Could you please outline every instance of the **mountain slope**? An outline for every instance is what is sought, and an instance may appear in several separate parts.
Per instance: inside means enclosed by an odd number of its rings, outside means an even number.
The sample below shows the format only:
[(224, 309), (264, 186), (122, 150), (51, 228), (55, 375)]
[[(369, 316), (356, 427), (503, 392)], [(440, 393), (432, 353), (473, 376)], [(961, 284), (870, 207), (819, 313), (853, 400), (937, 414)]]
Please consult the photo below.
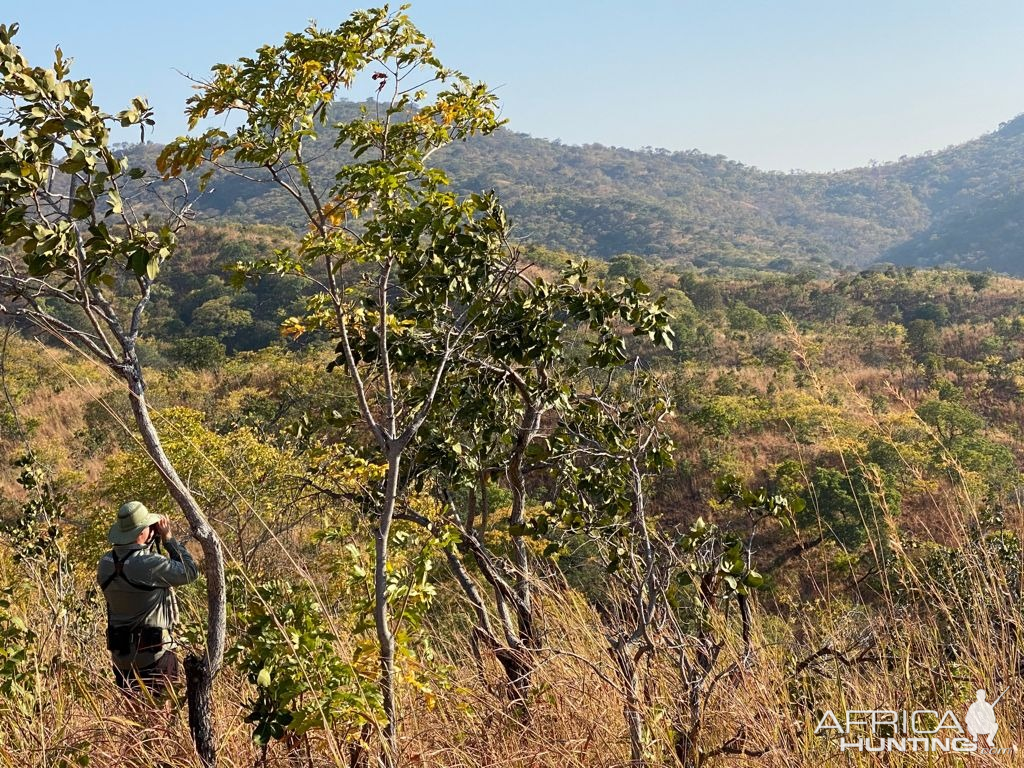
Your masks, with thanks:
[[(807, 264), (860, 266), (879, 260), (922, 265), (941, 263), (1024, 274), (1020, 225), (1024, 168), (1024, 119), (1022, 115), (992, 133), (964, 144), (894, 163), (827, 174), (764, 172), (718, 156), (698, 152), (636, 151), (594, 145), (568, 146), (505, 130), (450, 147), (436, 157), (462, 191), (497, 189), (517, 224), (519, 236), (529, 242), (603, 258), (629, 252), (685, 265), (788, 268)], [(271, 223), (298, 223), (298, 217), (289, 200), (271, 186), (221, 174), (200, 206), (206, 214)], [(342, 158), (326, 144), (312, 164), (321, 180), (327, 181)], [(357, 104), (343, 103), (335, 107), (338, 119), (357, 115)], [(132, 151), (151, 157), (156, 148), (150, 145)]]

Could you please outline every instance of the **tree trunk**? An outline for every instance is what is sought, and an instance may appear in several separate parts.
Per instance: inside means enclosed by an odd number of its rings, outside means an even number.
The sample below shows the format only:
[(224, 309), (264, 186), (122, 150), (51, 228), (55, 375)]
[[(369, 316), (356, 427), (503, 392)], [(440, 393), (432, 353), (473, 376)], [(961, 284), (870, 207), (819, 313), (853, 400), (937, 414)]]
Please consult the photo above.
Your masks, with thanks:
[(528, 704), (533, 668), (533, 662), (528, 652), (520, 649), (505, 647), (494, 648), (494, 654), (504, 670), (507, 680), (507, 698), (515, 714), (524, 721), (532, 719)]
[[(518, 642), (513, 645), (504, 656), (497, 656), (508, 676), (510, 697), (525, 718), (529, 718), (528, 699), (532, 684), (533, 662), (530, 654), (540, 646), (534, 619), (528, 550), (522, 535), (512, 535), (513, 561), (516, 570), (514, 587), (516, 599), (513, 603), (518, 627)], [(511, 526), (520, 526), (524, 524), (527, 493), (523, 468), (526, 452), (539, 427), (541, 413), (529, 400), (520, 426), (518, 438), (508, 466), (508, 476), (512, 499), (509, 520)]]
[(702, 718), (703, 714), (701, 700), (703, 682), (695, 682), (687, 692), (689, 727), (679, 723), (674, 743), (674, 750), (677, 759), (682, 768), (700, 768), (702, 757), (698, 744), (699, 735), (702, 725)]
[(388, 458), (388, 469), (386, 474), (384, 503), (375, 533), (374, 604), (374, 618), (380, 657), (380, 686), (386, 722), (382, 736), (381, 765), (385, 768), (394, 768), (397, 764), (397, 714), (394, 677), (395, 638), (391, 630), (387, 592), (387, 567), (389, 555), (389, 539), (397, 498), (400, 467), (400, 453), (392, 449)]
[(188, 722), (191, 735), (202, 764), (206, 768), (213, 768), (217, 763), (215, 734), (213, 726), (212, 701), (212, 686), (213, 678), (205, 658), (189, 653), (184, 660), (184, 667), (186, 682), (186, 697), (188, 705)]
[[(496, 602), (498, 616), (507, 647), (500, 646), (493, 632), (482, 633), (481, 637), (489, 636), (491, 640), (490, 647), (505, 672), (508, 683), (506, 689), (509, 700), (526, 720), (530, 717), (528, 703), (533, 667), (532, 653), (534, 648), (523, 641), (522, 625), (518, 618), (531, 612), (521, 604), (515, 589), (501, 576), (475, 532), (463, 530), (463, 544), (469, 549), (485, 578), (492, 587)], [(513, 622), (509, 604), (514, 607), (517, 620)]]
[[(526, 451), (538, 427), (540, 416), (539, 412), (530, 403), (523, 418), (517, 443), (508, 467), (509, 482), (512, 498), (509, 520), (510, 525), (519, 526), (525, 523), (525, 508), (527, 495), (525, 478), (522, 469)], [(515, 588), (517, 596), (516, 609), (520, 638), (528, 648), (537, 648), (537, 640), (533, 617), (529, 559), (527, 546), (521, 535), (513, 535), (512, 539), (513, 549), (513, 559), (516, 570)]]
[(635, 646), (622, 638), (611, 645), (609, 649), (624, 685), (623, 713), (628, 729), (631, 754), (629, 768), (641, 768), (646, 765), (644, 758), (645, 742), (645, 732), (638, 692), (636, 666), (631, 652)]
[[(207, 610), (206, 657), (198, 660), (200, 665), (193, 664), (195, 671), (194, 680), (188, 677), (188, 661), (186, 661), (190, 727), (197, 751), (206, 767), (216, 766), (216, 750), (211, 702), (213, 681), (223, 661), (226, 627), (226, 596), (224, 558), (220, 540), (187, 487), (181, 479), (163, 449), (159, 435), (153, 423), (145, 397), (141, 370), (137, 363), (128, 379), (131, 407), (147, 453), (159, 472), (166, 486), (188, 522), (193, 534), (202, 547), (204, 556), (203, 565), (207, 586)], [(193, 692), (197, 708), (193, 711)]]
[(372, 725), (368, 723), (362, 726), (360, 730), (360, 736), (357, 741), (349, 745), (348, 750), (349, 768), (368, 768), (369, 764), (369, 751), (368, 746), (370, 738), (372, 734)]

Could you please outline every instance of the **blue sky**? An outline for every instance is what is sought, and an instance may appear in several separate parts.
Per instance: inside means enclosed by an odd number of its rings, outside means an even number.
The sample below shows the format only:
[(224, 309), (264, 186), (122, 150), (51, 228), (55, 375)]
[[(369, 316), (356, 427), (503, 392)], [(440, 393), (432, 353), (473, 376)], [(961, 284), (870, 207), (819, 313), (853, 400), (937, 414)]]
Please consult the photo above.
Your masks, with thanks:
[[(575, 0), (465, 2), (461, 0), (418, 0), (409, 11), (414, 21), (435, 40), (441, 61), (497, 88), (511, 129), (567, 143), (702, 150), (768, 169), (830, 170), (889, 160), (960, 142), (992, 130), (1024, 110), (1024, 3), (1019, 0), (756, 0), (658, 0), (631, 3)], [(203, 76), (215, 62), (232, 61), (314, 18), (323, 26), (339, 24), (358, 3), (314, 0), (256, 1), (235, 4), (181, 0), (153, 3), (111, 2), (56, 11), (54, 4), (6, 1), (0, 19), (22, 23), (18, 40), (34, 62), (48, 60), (56, 43), (76, 59), (76, 75), (91, 77), (102, 105), (116, 112), (134, 95), (146, 95), (157, 110), (157, 141), (183, 132), (182, 106), (191, 88), (177, 70)]]

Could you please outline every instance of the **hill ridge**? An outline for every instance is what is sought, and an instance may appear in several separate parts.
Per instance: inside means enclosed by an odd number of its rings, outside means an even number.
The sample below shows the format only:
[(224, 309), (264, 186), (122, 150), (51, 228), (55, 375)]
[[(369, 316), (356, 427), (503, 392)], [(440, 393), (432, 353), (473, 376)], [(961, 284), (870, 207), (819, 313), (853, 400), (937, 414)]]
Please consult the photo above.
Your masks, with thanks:
[[(877, 165), (830, 172), (788, 172), (764, 170), (699, 150), (632, 149), (594, 144), (570, 145), (507, 129), (446, 148), (436, 156), (460, 191), (498, 190), (521, 236), (530, 243), (604, 259), (630, 253), (680, 266), (790, 270), (809, 266), (822, 272), (883, 261), (922, 266), (940, 264), (1024, 275), (1024, 232), (1019, 225), (1021, 183), (1024, 178), (1024, 113), (1002, 124), (997, 130), (961, 144)], [(284, 196), (259, 184), (222, 174), (200, 206), (204, 214), (286, 225), (297, 220)], [(337, 162), (331, 149), (313, 166), (325, 179)], [(358, 115), (358, 103), (339, 102), (334, 109), (339, 120)], [(156, 144), (129, 150), (152, 160)]]

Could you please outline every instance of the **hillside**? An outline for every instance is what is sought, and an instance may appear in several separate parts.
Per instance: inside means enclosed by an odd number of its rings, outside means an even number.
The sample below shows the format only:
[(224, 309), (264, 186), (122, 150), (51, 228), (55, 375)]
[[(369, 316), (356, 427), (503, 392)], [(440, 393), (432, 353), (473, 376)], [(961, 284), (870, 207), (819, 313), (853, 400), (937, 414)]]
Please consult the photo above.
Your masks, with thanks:
[[(418, 115), (399, 125), (378, 117), (410, 113), (403, 78), (452, 79), (403, 9), (357, 11), (335, 32), (312, 27), (214, 72), (190, 112), (197, 122), (237, 109), (245, 124), (173, 145), (158, 165), (171, 177), (205, 159), (227, 163), (202, 201), (207, 221), (190, 222), (187, 197), (142, 202), (149, 181), (109, 144), (110, 125), (145, 127), (151, 113), (141, 99), (114, 116), (97, 107), (90, 79), (73, 79), (59, 49), (53, 69), (31, 66), (0, 24), (0, 121), (0, 312), (6, 320), (0, 362), (0, 766), (597, 768), (1019, 765), (1015, 736), (1024, 731), (1024, 578), (1024, 280), (992, 273), (892, 265), (825, 276), (805, 267), (869, 261), (922, 237), (1008, 253), (999, 216), (1012, 220), (1020, 124), (942, 154), (840, 175), (768, 174), (704, 155), (568, 148), (507, 132), (441, 156), (459, 187), (499, 186), (516, 219), (490, 193), (461, 197), (423, 159), (455, 137), (497, 130), (498, 107), (484, 86), (413, 95)], [(370, 74), (395, 86), (378, 114), (334, 126), (355, 160), (307, 145), (308, 129), (347, 83)], [(998, 740), (979, 744), (975, 719), (986, 689), (998, 705)], [(247, 168), (265, 169), (305, 211), (304, 226), (288, 205)], [(157, 146), (143, 145), (137, 158), (152, 163)]]
[[(447, 148), (439, 158), (460, 191), (498, 190), (517, 225), (517, 234), (526, 242), (607, 259), (626, 252), (696, 267), (767, 267), (783, 271), (809, 265), (818, 270), (883, 261), (922, 266), (941, 264), (1024, 275), (1019, 224), (1024, 166), (1024, 115), (975, 140), (937, 152), (884, 165), (825, 174), (764, 172), (718, 156), (698, 152), (634, 151), (597, 145), (567, 146), (507, 130)], [(206, 214), (280, 225), (299, 221), (288, 200), (268, 186), (225, 174), (218, 177), (199, 208)], [(326, 180), (339, 158), (328, 148), (310, 163)], [(335, 116), (352, 116), (357, 105), (341, 103)], [(158, 147), (146, 146), (143, 154), (151, 160)]]
[[(725, 586), (720, 611), (702, 607), (682, 576), (666, 571), (680, 600), (677, 636), (682, 664), (697, 656), (698, 641), (719, 645), (713, 673), (736, 684), (700, 688), (696, 706), (685, 695), (693, 685), (670, 664), (643, 666), (637, 676), (650, 690), (650, 765), (678, 765), (680, 724), (708, 712), (700, 735), (709, 753), (741, 734), (766, 767), (838, 764), (836, 742), (812, 734), (822, 710), (881, 700), (896, 706), (960, 710), (975, 687), (1017, 675), (1016, 635), (999, 633), (1019, 616), (1020, 508), (1024, 386), (1022, 281), (950, 271), (889, 269), (806, 283), (800, 275), (743, 279), (647, 269), (643, 276), (676, 313), (680, 344), (672, 351), (637, 346), (676, 404), (665, 424), (676, 461), (651, 482), (651, 528), (686, 544), (705, 523), (710, 565), (683, 550), (710, 578), (721, 569), (715, 537), (743, 536), (757, 569), (749, 638)], [(358, 485), (366, 442), (349, 428), (355, 407), (346, 380), (325, 368), (333, 343), (262, 347), (260, 327), (234, 324), (219, 337), (235, 354), (203, 358), (189, 345), (215, 307), (269, 320), (268, 293), (285, 305), (288, 285), (276, 280), (227, 299), (218, 276), (224, 263), (268, 248), (276, 232), (222, 228), (191, 233), (159, 299), (146, 341), (149, 390), (170, 454), (210, 510), (232, 556), (230, 657), (217, 683), (223, 765), (321, 765), (347, 765), (331, 751), (356, 751), (380, 721), (371, 688), (375, 666), (367, 621), (368, 523), (359, 500), (317, 492), (330, 470), (336, 482)], [(175, 514), (159, 477), (121, 417), (127, 405), (116, 381), (88, 359), (12, 333), (4, 376), (11, 400), (0, 431), (0, 632), (19, 654), (6, 667), (11, 692), (0, 701), (0, 732), (11, 755), (31, 755), (38, 723), (50, 724), (48, 751), (67, 764), (197, 766), (183, 718), (158, 710), (143, 742), (123, 710), (102, 645), (103, 602), (90, 587), (114, 508), (128, 496)], [(409, 765), (485, 765), (590, 766), (628, 765), (622, 686), (609, 647), (619, 616), (606, 608), (628, 574), (609, 568), (599, 544), (557, 524), (529, 536), (531, 558), (542, 572), (543, 659), (529, 703), (534, 728), (516, 722), (494, 653), (472, 647), (474, 623), (452, 561), (407, 521), (398, 539), (397, 589), (412, 583), (409, 628), (403, 636), (402, 743)], [(794, 500), (795, 519), (784, 527), (718, 497), (719, 478), (731, 477)], [(492, 507), (483, 540), (502, 559), (511, 534), (508, 490), (501, 475), (486, 482)], [(187, 643), (203, 628), (203, 591), (193, 584), (179, 590)], [(285, 737), (268, 737), (259, 723), (277, 714), (306, 719), (301, 736), (282, 731), (311, 756), (301, 762)], [(529, 475), (530, 521), (539, 521), (558, 488)], [(1003, 721), (1011, 734), (1021, 729), (1021, 690), (1009, 686)], [(279, 638), (286, 621), (305, 628), (297, 652)], [(357, 455), (325, 464), (325, 453), (349, 445)], [(271, 664), (277, 689), (261, 688), (257, 672)], [(321, 689), (342, 703), (320, 714)], [(38, 674), (51, 658), (61, 660), (60, 675)], [(991, 599), (978, 587), (991, 578), (999, 584)], [(740, 765), (720, 755), (699, 765)], [(912, 755), (898, 766), (935, 765)], [(480, 568), (471, 562), (465, 572), (480, 580)], [(55, 519), (64, 535), (46, 534)], [(918, 677), (908, 691), (905, 669)], [(310, 566), (296, 577), (295, 560)]]

